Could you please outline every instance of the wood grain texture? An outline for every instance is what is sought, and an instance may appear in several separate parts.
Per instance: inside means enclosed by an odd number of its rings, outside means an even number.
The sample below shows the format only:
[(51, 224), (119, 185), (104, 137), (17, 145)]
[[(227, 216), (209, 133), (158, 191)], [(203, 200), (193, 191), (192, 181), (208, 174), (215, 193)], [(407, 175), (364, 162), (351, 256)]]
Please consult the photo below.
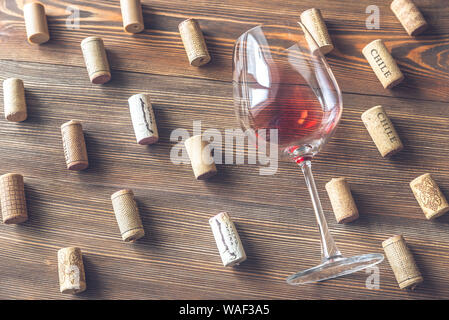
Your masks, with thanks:
[[(43, 46), (32, 46), (24, 42), (25, 30), (21, 9), (23, 1), (9, 1), (3, 0), (0, 13), (1, 43), (7, 43), (10, 50), (1, 50), (0, 59), (9, 59), (67, 65), (85, 66), (79, 52), (80, 40), (90, 35), (100, 35), (104, 39), (112, 69), (148, 73), (229, 81), (231, 77), (232, 50), (235, 39), (247, 29), (260, 23), (273, 22), (285, 19), (298, 19), (301, 11), (317, 5), (315, 0), (266, 1), (249, 0), (205, 1), (142, 1), (146, 30), (136, 35), (127, 35), (122, 30), (119, 1), (45, 1), (51, 36), (51, 41)], [(439, 0), (421, 0), (418, 5), (431, 27), (425, 34), (416, 38), (409, 37), (389, 7), (389, 1), (378, 1), (381, 12), (381, 30), (365, 30), (365, 9), (372, 1), (362, 0), (356, 2), (320, 1), (320, 6), (336, 49), (327, 57), (340, 83), (344, 92), (416, 98), (439, 101), (449, 101), (449, 56), (447, 50), (449, 43), (449, 12), (445, 3)], [(382, 38), (385, 44), (397, 61), (406, 78), (400, 86), (391, 91), (383, 89), (361, 52), (363, 46), (378, 38)], [(176, 26), (189, 16), (199, 20), (214, 63), (202, 68), (197, 68), (186, 65), (187, 58)], [(66, 8), (70, 5), (80, 8), (80, 29), (68, 30), (65, 25), (70, 13)]]
[[(132, 37), (122, 31), (119, 1), (46, 1), (51, 39), (48, 44), (37, 46), (27, 44), (21, 10), (24, 1), (0, 1), (0, 80), (15, 76), (24, 80), (29, 118), (19, 125), (0, 119), (0, 173), (18, 172), (24, 175), (29, 219), (24, 225), (12, 226), (0, 225), (0, 298), (9, 299), (304, 299), (416, 299), (449, 298), (449, 239), (447, 215), (432, 221), (426, 220), (408, 185), (411, 179), (430, 171), (444, 193), (449, 197), (449, 111), (449, 12), (444, 1), (416, 1), (431, 26), (430, 30), (417, 39), (409, 38), (388, 7), (390, 1), (378, 1), (381, 11), (381, 29), (366, 31), (364, 9), (373, 1), (320, 1), (320, 6), (337, 49), (327, 58), (344, 92), (345, 109), (340, 127), (328, 146), (315, 160), (314, 171), (328, 221), (340, 250), (346, 255), (382, 251), (381, 242), (393, 234), (403, 233), (426, 280), (415, 292), (401, 291), (387, 262), (380, 264), (380, 290), (365, 289), (365, 272), (318, 284), (291, 288), (284, 279), (292, 273), (319, 263), (319, 239), (309, 197), (299, 169), (289, 162), (281, 162), (276, 176), (260, 176), (256, 165), (219, 165), (217, 176), (206, 182), (195, 181), (189, 165), (175, 165), (170, 162), (170, 133), (177, 128), (185, 128), (191, 132), (193, 120), (202, 120), (203, 128), (233, 128), (237, 126), (233, 109), (231, 75), (232, 46), (236, 37), (251, 26), (274, 19), (296, 17), (296, 13), (316, 5), (316, 1), (143, 1), (146, 31)], [(208, 222), (209, 218), (221, 211), (228, 211), (236, 224), (249, 259), (241, 265), (230, 269), (223, 268)], [(404, 150), (391, 159), (381, 159), (359, 116), (367, 109), (380, 103), (384, 106), (405, 146)], [(364, 44), (379, 37), (391, 48), (407, 78), (405, 84), (391, 91), (383, 89), (361, 54)], [(121, 188), (133, 188), (147, 235), (136, 244), (122, 243), (109, 196)], [(59, 293), (56, 252), (60, 248), (75, 245), (82, 248), (86, 272), (87, 290), (78, 296), (66, 296)], [(142, 92), (150, 93), (161, 140), (153, 146), (136, 145), (127, 103), (128, 96)], [(66, 171), (59, 126), (70, 119), (82, 119), (90, 163), (89, 169), (79, 173)], [(112, 80), (104, 86), (90, 85), (79, 43), (85, 36), (103, 35), (111, 64)], [(350, 225), (336, 225), (324, 184), (336, 175), (348, 177), (361, 217)], [(197, 69), (189, 66), (176, 25), (187, 17), (197, 18), (203, 28), (212, 57), (210, 65)], [(81, 8), (81, 30), (69, 30), (64, 27), (69, 3)]]

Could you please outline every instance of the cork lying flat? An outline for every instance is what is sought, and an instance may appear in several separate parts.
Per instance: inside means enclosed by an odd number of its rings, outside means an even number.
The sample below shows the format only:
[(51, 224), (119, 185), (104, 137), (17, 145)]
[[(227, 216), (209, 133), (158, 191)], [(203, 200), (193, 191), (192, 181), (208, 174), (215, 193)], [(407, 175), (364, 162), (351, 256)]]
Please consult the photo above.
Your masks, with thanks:
[(23, 10), (28, 42), (32, 44), (41, 44), (47, 42), (50, 38), (45, 10), (44, 5), (38, 2), (32, 2), (24, 5)]
[(410, 36), (416, 36), (420, 34), (427, 29), (428, 25), (426, 21), (421, 13), (415, 4), (410, 0), (395, 0), (391, 3), (390, 7), (393, 12), (401, 23), (404, 28)]
[(211, 59), (204, 38), (203, 34), (198, 23), (195, 19), (190, 18), (180, 23), (178, 27), (184, 47), (186, 51), (190, 64), (197, 67), (201, 66), (208, 63)]
[[(319, 48), (321, 53), (325, 55), (332, 51), (334, 47), (329, 34), (325, 23), (320, 10), (315, 8), (304, 11), (300, 16), (301, 22), (306, 28)], [(313, 43), (309, 38), (309, 33), (305, 32), (307, 42), (308, 42), (310, 47), (313, 48), (315, 47)]]
[(91, 82), (95, 84), (103, 84), (111, 80), (111, 76), (110, 69), (104, 44), (103, 40), (100, 37), (93, 36), (85, 38), (81, 43), (81, 46), (85, 63), (89, 76)]
[(410, 288), (412, 289), (424, 280), (417, 266), (413, 256), (408, 247), (402, 235), (395, 235), (382, 243), (387, 259), (392, 269), (399, 286), (402, 289)]
[(27, 116), (27, 108), (25, 98), (25, 94), (24, 85), (22, 80), (17, 78), (10, 78), (3, 81), (4, 107), (5, 118), (9, 121), (16, 122), (20, 122), (26, 120)]
[(403, 144), (399, 136), (387, 114), (382, 106), (375, 106), (365, 111), (361, 116), (361, 118), (368, 132), (380, 153), (382, 157), (388, 157), (397, 153), (403, 149)]
[(121, 234), (123, 241), (128, 242), (134, 242), (139, 239), (143, 237), (145, 233), (141, 220), (138, 208), (136, 203), (134, 199), (134, 194), (132, 190), (128, 189), (124, 189), (119, 191), (118, 191), (111, 195), (111, 199), (115, 215)]
[(197, 135), (191, 137), (185, 141), (185, 145), (188, 155), (190, 159), (192, 168), (196, 179), (199, 180), (204, 180), (209, 178), (215, 175), (217, 171), (214, 161), (211, 155), (209, 143), (207, 141), (203, 141), (201, 135)]
[(447, 199), (441, 191), (438, 185), (429, 173), (426, 173), (416, 178), (410, 182), (410, 186), (416, 199), (418, 202), (427, 219), (433, 219), (438, 217), (448, 212), (449, 212), (449, 205)]
[(367, 45), (363, 48), (362, 52), (365, 57), (379, 80), (382, 84), (385, 89), (390, 89), (397, 85), (403, 81), (404, 77), (397, 64), (385, 46), (382, 40), (378, 39), (373, 41)]
[(88, 159), (87, 151), (82, 127), (81, 122), (75, 120), (71, 120), (61, 125), (61, 132), (62, 136), (63, 146), (67, 169), (77, 171), (83, 170), (87, 168), (89, 164)]
[(138, 144), (145, 145), (156, 143), (159, 139), (159, 136), (155, 118), (153, 109), (151, 103), (150, 96), (147, 94), (138, 94), (131, 96), (128, 100), (129, 107), (134, 130), (136, 138)]
[(123, 23), (124, 30), (129, 33), (138, 33), (144, 30), (144, 23), (141, 4), (141, 0), (120, 0), (121, 11), (122, 15)]
[(60, 292), (64, 294), (76, 294), (82, 292), (86, 290), (86, 284), (85, 273), (82, 255), (80, 248), (74, 247), (63, 248), (57, 251), (58, 264), (58, 268), (60, 288)]
[(0, 194), (1, 210), (3, 223), (8, 224), (18, 224), (24, 222), (28, 219), (23, 176), (17, 173), (8, 173), (0, 176)]
[(325, 185), (326, 190), (329, 196), (331, 203), (337, 222), (338, 223), (347, 223), (351, 222), (355, 220), (359, 217), (359, 213), (356, 205), (351, 193), (349, 185), (344, 177), (339, 178), (334, 178)]
[(227, 212), (222, 212), (213, 217), (209, 219), (209, 223), (212, 229), (213, 234), (219, 251), (222, 262), (225, 267), (230, 267), (239, 264), (247, 259), (242, 243), (238, 234), (235, 226)]

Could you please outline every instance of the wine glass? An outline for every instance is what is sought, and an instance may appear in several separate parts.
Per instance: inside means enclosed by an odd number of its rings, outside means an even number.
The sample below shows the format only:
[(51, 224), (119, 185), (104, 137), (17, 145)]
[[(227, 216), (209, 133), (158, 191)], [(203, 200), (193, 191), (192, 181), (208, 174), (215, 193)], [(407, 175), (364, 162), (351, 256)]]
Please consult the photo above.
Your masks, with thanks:
[[(341, 92), (330, 68), (309, 31), (299, 22), (279, 24), (259, 25), (242, 34), (235, 43), (233, 58), (233, 80), (234, 100), (237, 117), (243, 129), (258, 143), (263, 136), (264, 144), (276, 144), (281, 154), (295, 161), (302, 169), (311, 198), (321, 237), (321, 248), (322, 262), (317, 266), (294, 274), (287, 278), (287, 283), (295, 285), (321, 281), (349, 274), (380, 263), (385, 257), (381, 254), (367, 254), (346, 258), (340, 253), (329, 231), (322, 208), (311, 170), (311, 161), (333, 134), (340, 120), (343, 108)], [(257, 134), (264, 129), (265, 135)]]

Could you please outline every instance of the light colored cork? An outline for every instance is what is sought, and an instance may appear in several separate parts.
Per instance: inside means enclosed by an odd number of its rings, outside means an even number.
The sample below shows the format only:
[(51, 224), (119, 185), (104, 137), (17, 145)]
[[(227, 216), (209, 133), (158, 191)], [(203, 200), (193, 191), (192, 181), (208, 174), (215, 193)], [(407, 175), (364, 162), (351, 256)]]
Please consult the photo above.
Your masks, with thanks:
[(390, 7), (393, 12), (401, 23), (407, 33), (411, 36), (416, 36), (420, 34), (427, 29), (428, 25), (426, 21), (421, 13), (415, 4), (410, 0), (395, 0), (391, 3)]
[(144, 23), (142, 11), (141, 0), (120, 0), (121, 11), (122, 15), (123, 23), (124, 30), (129, 33), (138, 33), (144, 30)]
[(26, 120), (27, 116), (27, 108), (25, 98), (25, 94), (23, 81), (21, 79), (13, 78), (5, 79), (3, 83), (4, 104), (4, 108), (5, 118), (9, 121), (16, 122), (20, 122)]
[(212, 229), (213, 234), (224, 266), (227, 267), (233, 266), (239, 264), (247, 259), (243, 246), (235, 226), (228, 213), (226, 212), (222, 212), (213, 217), (209, 219), (209, 223)]
[(387, 157), (392, 155), (402, 150), (403, 149), (403, 145), (391, 121), (385, 111), (383, 107), (381, 105), (370, 108), (362, 114), (361, 118), (371, 137), (382, 157)]
[(15, 173), (8, 173), (0, 176), (0, 195), (1, 207), (3, 223), (8, 224), (18, 224), (24, 222), (28, 219), (23, 176), (19, 174)]
[(152, 144), (157, 142), (159, 138), (158, 131), (153, 109), (151, 103), (150, 96), (147, 94), (138, 94), (131, 96), (128, 100), (131, 117), (136, 138), (138, 144), (145, 145)]
[(67, 169), (77, 171), (83, 170), (87, 168), (89, 164), (86, 146), (82, 126), (80, 121), (72, 120), (61, 125), (61, 130), (64, 152), (66, 162), (67, 166)]
[[(302, 23), (306, 28), (315, 41), (319, 48), (322, 54), (327, 54), (332, 51), (334, 47), (323, 18), (320, 10), (315, 8), (311, 8), (303, 12), (300, 17)], [(315, 48), (313, 41), (310, 41), (310, 36), (306, 31), (306, 39), (309, 44), (310, 48)]]
[(402, 235), (395, 235), (382, 243), (386, 257), (392, 269), (398, 284), (401, 289), (406, 289), (408, 288), (415, 289), (413, 288), (424, 280), (417, 266), (413, 256), (408, 247)]
[(134, 195), (132, 190), (126, 189), (118, 191), (111, 195), (112, 204), (116, 218), (122, 237), (125, 242), (134, 242), (139, 239), (143, 237), (145, 233), (141, 220), (138, 208), (136, 203), (134, 199)]
[(86, 284), (85, 273), (82, 255), (80, 248), (74, 247), (67, 247), (61, 249), (57, 251), (58, 263), (58, 268), (60, 288), (60, 292), (64, 294), (76, 294), (82, 292), (86, 290)]
[(198, 23), (195, 19), (190, 18), (180, 23), (178, 27), (190, 64), (197, 67), (201, 66), (208, 63), (211, 59), (206, 44), (203, 34)]
[(196, 180), (203, 180), (207, 179), (212, 176), (214, 176), (217, 172), (213, 157), (211, 155), (211, 150), (208, 142), (202, 140), (202, 135), (195, 135), (186, 140), (185, 143), (186, 149), (191, 162), (192, 167)]
[(100, 37), (93, 36), (85, 38), (81, 43), (81, 46), (86, 66), (89, 76), (91, 82), (95, 84), (103, 84), (107, 82), (111, 79), (111, 76), (109, 64), (103, 40)]
[(325, 185), (326, 190), (329, 196), (331, 203), (337, 222), (338, 223), (348, 223), (356, 220), (359, 216), (358, 210), (354, 200), (351, 193), (350, 187), (345, 177), (341, 177), (339, 178), (334, 178)]
[(47, 42), (50, 38), (45, 10), (44, 4), (37, 2), (32, 2), (24, 5), (23, 10), (24, 17), (26, 28), (28, 42), (32, 44), (41, 44)]
[(385, 46), (381, 39), (377, 39), (365, 46), (362, 52), (381, 83), (385, 89), (389, 89), (399, 84), (404, 78), (404, 77), (397, 64)]
[(449, 205), (447, 200), (441, 191), (438, 185), (429, 173), (426, 173), (416, 178), (410, 182), (410, 186), (416, 199), (418, 202), (427, 219), (433, 219), (442, 215), (449, 211)]

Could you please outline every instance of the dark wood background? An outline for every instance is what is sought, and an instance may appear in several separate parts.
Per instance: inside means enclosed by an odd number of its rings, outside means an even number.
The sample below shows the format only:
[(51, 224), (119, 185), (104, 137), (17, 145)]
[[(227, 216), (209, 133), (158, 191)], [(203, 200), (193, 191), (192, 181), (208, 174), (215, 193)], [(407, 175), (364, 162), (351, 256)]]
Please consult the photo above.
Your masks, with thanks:
[[(415, 39), (408, 36), (389, 8), (390, 1), (245, 0), (205, 1), (144, 0), (143, 5), (146, 30), (132, 37), (122, 31), (119, 1), (45, 1), (51, 37), (49, 43), (39, 46), (27, 44), (22, 11), (23, 1), (1, 0), (0, 5), (0, 80), (16, 76), (24, 80), (29, 114), (27, 121), (17, 124), (0, 119), (0, 173), (19, 172), (25, 176), (29, 221), (17, 226), (0, 224), (0, 298), (13, 299), (333, 299), (382, 299), (449, 298), (449, 214), (434, 221), (426, 221), (407, 183), (424, 172), (431, 172), (444, 192), (449, 196), (449, 8), (444, 0), (415, 0), (431, 26), (425, 34)], [(311, 7), (321, 8), (336, 48), (327, 58), (344, 93), (343, 119), (336, 135), (314, 162), (314, 172), (329, 223), (340, 249), (348, 256), (361, 253), (382, 252), (381, 242), (391, 235), (402, 233), (406, 237), (425, 278), (425, 283), (413, 292), (399, 290), (387, 261), (380, 264), (380, 290), (369, 290), (364, 286), (368, 274), (361, 272), (324, 283), (293, 287), (285, 284), (285, 277), (297, 271), (319, 263), (319, 240), (310, 200), (299, 169), (293, 163), (281, 162), (276, 176), (260, 176), (256, 165), (219, 165), (219, 175), (207, 182), (195, 182), (190, 166), (172, 164), (169, 159), (171, 131), (177, 128), (192, 129), (192, 120), (202, 120), (203, 128), (232, 128), (237, 126), (233, 109), (231, 67), (233, 43), (240, 34), (259, 23), (298, 18), (300, 12)], [(385, 106), (405, 144), (405, 150), (391, 159), (382, 159), (360, 120), (363, 111), (379, 103)], [(223, 267), (207, 219), (222, 210), (228, 211), (235, 221), (249, 258), (240, 266), (228, 269)], [(122, 243), (111, 205), (110, 194), (121, 188), (132, 188), (136, 194), (147, 236), (135, 244)], [(363, 46), (376, 38), (382, 38), (398, 62), (407, 79), (392, 91), (384, 90), (360, 52)], [(84, 253), (88, 290), (77, 296), (59, 294), (56, 252), (60, 247), (78, 245)], [(158, 144), (148, 147), (136, 145), (127, 103), (127, 97), (140, 92), (151, 93), (161, 138)], [(79, 173), (66, 171), (59, 126), (70, 118), (83, 120), (90, 163), (89, 169)], [(104, 86), (90, 85), (80, 49), (80, 41), (91, 34), (104, 37), (112, 69), (112, 81)], [(323, 185), (335, 176), (348, 176), (360, 213), (360, 219), (348, 225), (337, 225)], [(201, 68), (190, 67), (177, 30), (177, 24), (187, 17), (198, 18), (212, 56), (212, 62)], [(365, 30), (366, 6), (378, 4), (381, 14), (381, 30)], [(77, 5), (81, 11), (81, 29), (69, 31), (65, 24), (68, 5)]]

